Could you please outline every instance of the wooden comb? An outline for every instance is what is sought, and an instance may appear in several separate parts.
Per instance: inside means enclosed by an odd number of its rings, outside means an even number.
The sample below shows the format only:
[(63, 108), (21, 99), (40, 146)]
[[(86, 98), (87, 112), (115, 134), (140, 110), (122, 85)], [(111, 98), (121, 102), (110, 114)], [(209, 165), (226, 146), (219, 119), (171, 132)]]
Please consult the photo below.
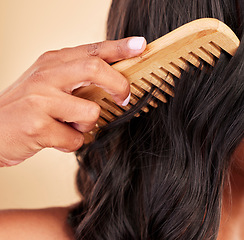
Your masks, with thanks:
[[(123, 74), (129, 80), (131, 88), (131, 98), (129, 104), (125, 107), (117, 105), (109, 94), (100, 88), (93, 85), (77, 89), (72, 93), (76, 96), (97, 102), (101, 107), (101, 113), (95, 128), (90, 132), (85, 134), (85, 142), (87, 143), (93, 140), (95, 134), (99, 128), (112, 121), (136, 104), (139, 99), (144, 95), (145, 91), (149, 92), (154, 85), (165, 93), (174, 97), (173, 87), (174, 85), (173, 76), (180, 78), (182, 69), (185, 71), (190, 63), (198, 67), (201, 59), (213, 66), (216, 58), (219, 58), (222, 50), (234, 55), (240, 43), (239, 39), (229, 27), (217, 19), (209, 18), (203, 18), (195, 20), (180, 27), (147, 45), (146, 49), (140, 56), (125, 60), (115, 63), (112, 67)], [(154, 96), (163, 102), (167, 102), (164, 94), (160, 91), (156, 91)], [(152, 99), (149, 104), (154, 107), (158, 106)], [(141, 110), (147, 112), (149, 108), (145, 107)]]

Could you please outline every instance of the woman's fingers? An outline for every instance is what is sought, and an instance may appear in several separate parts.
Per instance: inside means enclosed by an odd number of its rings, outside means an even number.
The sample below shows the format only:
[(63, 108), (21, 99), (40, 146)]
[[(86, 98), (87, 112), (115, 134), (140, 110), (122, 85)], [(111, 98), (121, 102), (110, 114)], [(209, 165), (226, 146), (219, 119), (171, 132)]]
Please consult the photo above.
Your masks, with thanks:
[(109, 63), (112, 63), (120, 60), (129, 58), (134, 57), (138, 55), (144, 51), (146, 46), (146, 42), (145, 38), (141, 37), (129, 37), (124, 39), (113, 41), (108, 40), (106, 41), (90, 44), (79, 46), (72, 48), (67, 48), (63, 49), (59, 52), (60, 56), (63, 60), (67, 62), (76, 59), (82, 58), (85, 56), (95, 56), (100, 58)]
[[(48, 101), (51, 103), (43, 104), (44, 111), (51, 117), (61, 122), (65, 122), (70, 123), (71, 126), (75, 128), (81, 132), (88, 132), (93, 129), (99, 117), (100, 113), (100, 107), (97, 103), (73, 96), (66, 93), (59, 93), (59, 92), (54, 95)], [(62, 102), (62, 104), (59, 103)]]
[(46, 85), (51, 83), (65, 91), (70, 93), (76, 88), (89, 85), (92, 83), (102, 88), (111, 95), (119, 105), (126, 105), (130, 91), (129, 83), (123, 76), (112, 68), (107, 62), (109, 63), (136, 56), (143, 52), (146, 46), (146, 40), (142, 37), (129, 37), (129, 38), (113, 41), (107, 41), (85, 45), (72, 48), (68, 48), (57, 51), (51, 51), (42, 55), (33, 66), (33, 70), (30, 74), (29, 78), (33, 80), (34, 83), (45, 82)]
[(84, 141), (84, 137), (82, 133), (76, 130), (67, 124), (56, 121), (52, 119), (51, 118), (49, 126), (48, 131), (39, 136), (37, 140), (40, 145), (44, 148), (46, 147), (55, 148), (62, 151), (67, 152), (72, 152), (77, 150), (82, 146)]
[[(130, 87), (128, 82), (126, 78), (121, 74), (114, 69), (107, 63), (98, 57), (90, 57), (88, 58), (78, 59), (65, 63), (63, 63), (51, 68), (39, 68), (36, 72), (32, 74), (33, 82), (36, 83), (44, 83), (45, 86), (50, 85), (56, 88), (60, 89), (65, 92), (70, 93), (76, 88), (83, 86), (87, 86), (91, 84), (94, 84), (102, 88), (111, 95), (118, 104), (122, 105), (125, 100), (128, 96), (130, 92)], [(40, 87), (38, 84), (38, 90)]]
[[(62, 69), (71, 77), (69, 70), (73, 72), (73, 79), (70, 79), (70, 83), (74, 83), (68, 86), (68, 84), (64, 83), (67, 87), (72, 86), (72, 90), (80, 86), (86, 86), (91, 84), (95, 84), (97, 86), (101, 88), (111, 95), (116, 102), (120, 105), (122, 105), (129, 95), (130, 91), (130, 86), (128, 80), (121, 74), (115, 70), (108, 64), (100, 58), (96, 57), (91, 57), (85, 60), (76, 60), (70, 63), (70, 68)], [(75, 68), (77, 70), (75, 73)]]

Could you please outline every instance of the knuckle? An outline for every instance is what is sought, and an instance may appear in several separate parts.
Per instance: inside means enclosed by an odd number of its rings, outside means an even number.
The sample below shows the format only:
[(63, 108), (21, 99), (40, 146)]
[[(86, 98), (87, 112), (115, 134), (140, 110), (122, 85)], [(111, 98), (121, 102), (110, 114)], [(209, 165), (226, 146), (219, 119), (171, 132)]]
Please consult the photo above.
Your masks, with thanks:
[(40, 62), (48, 61), (57, 57), (58, 53), (58, 50), (54, 50), (52, 51), (48, 51), (44, 53), (39, 57), (37, 61)]
[(91, 102), (91, 103), (86, 105), (86, 109), (84, 109), (84, 110), (86, 117), (86, 118), (78, 122), (78, 127), (75, 128), (81, 132), (88, 132), (92, 130), (94, 128), (97, 121), (100, 115), (101, 108), (100, 107), (97, 103)]
[(62, 49), (56, 51), (55, 56), (55, 60), (61, 62), (61, 63), (65, 63), (66, 61), (66, 56), (69, 56), (69, 52), (71, 48), (67, 47), (66, 48), (62, 48)]
[(32, 112), (33, 110), (34, 108), (37, 112), (38, 111), (42, 109), (44, 109), (44, 110), (48, 108), (49, 104), (48, 99), (46, 97), (36, 94), (31, 94), (27, 96), (23, 99), (24, 103), (24, 104), (22, 105), (27, 106), (31, 109)]
[(126, 57), (126, 55), (124, 51), (123, 50), (122, 46), (119, 44), (117, 44), (116, 49), (117, 54), (119, 59), (122, 59)]
[(24, 129), (23, 129), (26, 135), (30, 137), (34, 138), (41, 135), (45, 130), (46, 126), (46, 124), (44, 120), (42, 119), (35, 119), (35, 120), (31, 122), (31, 124), (26, 125)]
[(100, 71), (101, 67), (101, 61), (100, 59), (95, 57), (92, 57), (88, 59), (87, 60), (85, 63), (85, 68), (86, 72), (90, 75), (95, 75)]
[(48, 72), (44, 67), (40, 67), (36, 69), (34, 69), (36, 70), (32, 72), (29, 79), (30, 79), (30, 81), (34, 83), (38, 83), (42, 82), (47, 78)]
[(97, 43), (89, 44), (87, 47), (87, 52), (88, 56), (98, 56), (99, 54), (100, 49), (102, 46), (102, 42)]
[(36, 105), (39, 105), (40, 101), (40, 96), (36, 94), (33, 94), (26, 96), (24, 100), (25, 100), (25, 104), (32, 107), (36, 107)]

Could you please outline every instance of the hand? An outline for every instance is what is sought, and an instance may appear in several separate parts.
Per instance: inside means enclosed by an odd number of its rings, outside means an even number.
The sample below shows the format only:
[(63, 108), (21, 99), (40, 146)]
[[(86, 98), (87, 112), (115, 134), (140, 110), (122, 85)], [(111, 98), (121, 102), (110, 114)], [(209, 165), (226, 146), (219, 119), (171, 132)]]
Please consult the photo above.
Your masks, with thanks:
[(92, 83), (98, 85), (111, 95), (117, 103), (121, 105), (124, 101), (128, 104), (128, 98), (130, 91), (129, 85), (125, 77), (115, 70), (108, 64), (120, 60), (138, 55), (144, 51), (146, 44), (145, 39), (133, 37), (115, 41), (108, 41), (48, 52), (39, 57), (37, 61), (10, 87), (0, 94), (0, 166), (8, 166), (15, 165), (30, 157), (42, 149), (48, 147), (56, 148), (65, 152), (71, 152), (76, 150), (82, 146), (84, 139), (82, 132), (89, 132), (94, 126), (99, 117), (100, 109), (99, 105), (93, 102), (70, 95), (74, 89), (82, 86), (86, 86)]

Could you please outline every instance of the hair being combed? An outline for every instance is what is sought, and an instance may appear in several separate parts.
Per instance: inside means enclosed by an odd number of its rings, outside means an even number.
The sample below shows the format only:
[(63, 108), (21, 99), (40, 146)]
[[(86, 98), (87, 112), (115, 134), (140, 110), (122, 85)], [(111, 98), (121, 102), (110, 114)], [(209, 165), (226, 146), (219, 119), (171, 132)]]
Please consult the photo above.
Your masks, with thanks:
[[(163, 240), (216, 239), (218, 233), (223, 186), (231, 163), (231, 156), (244, 136), (244, 44), (242, 39), (241, 44), (233, 58), (224, 51), (214, 67), (202, 61), (201, 70), (189, 64), (189, 70), (182, 73), (181, 79), (175, 79), (174, 98), (166, 95), (168, 100), (167, 104), (158, 101), (158, 108), (151, 108), (147, 114), (139, 111), (152, 96), (147, 94), (129, 111), (108, 125), (99, 132), (94, 143), (84, 147), (77, 152), (77, 157), (80, 163), (80, 167), (77, 177), (78, 186), (83, 198), (82, 202), (71, 212), (69, 220), (74, 230), (76, 239), (99, 240)], [(214, 17), (226, 23), (241, 39), (243, 27), (241, 22), (243, 18), (238, 9), (238, 3), (232, 0), (113, 0), (109, 14), (107, 39), (116, 39), (136, 35), (142, 35), (150, 42), (180, 26), (195, 19), (205, 17)], [(133, 117), (136, 112), (140, 112), (140, 117)]]

